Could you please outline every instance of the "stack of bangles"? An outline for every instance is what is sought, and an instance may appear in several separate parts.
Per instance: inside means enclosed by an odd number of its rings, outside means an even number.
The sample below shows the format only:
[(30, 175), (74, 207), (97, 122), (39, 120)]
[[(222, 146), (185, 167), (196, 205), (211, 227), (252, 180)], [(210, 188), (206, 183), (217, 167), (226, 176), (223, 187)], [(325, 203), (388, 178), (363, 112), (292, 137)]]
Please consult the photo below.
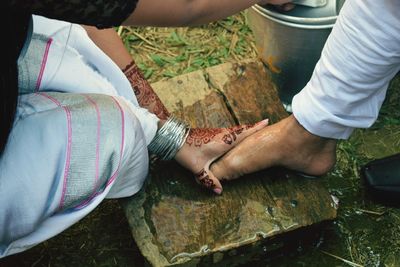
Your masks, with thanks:
[(179, 120), (173, 116), (170, 116), (163, 126), (158, 130), (155, 136), (151, 142), (148, 146), (148, 149), (150, 153), (155, 155), (159, 158), (163, 160), (170, 160), (174, 158), (178, 151), (182, 148), (189, 133), (190, 129), (186, 123)]

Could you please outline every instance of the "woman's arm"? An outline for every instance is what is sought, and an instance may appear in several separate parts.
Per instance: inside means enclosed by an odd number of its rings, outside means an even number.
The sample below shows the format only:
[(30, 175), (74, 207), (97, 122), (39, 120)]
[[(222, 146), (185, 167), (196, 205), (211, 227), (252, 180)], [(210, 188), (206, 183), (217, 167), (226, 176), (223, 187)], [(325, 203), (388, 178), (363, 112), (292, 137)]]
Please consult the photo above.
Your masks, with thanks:
[(133, 60), (131, 55), (125, 47), (121, 39), (114, 29), (108, 29), (100, 30), (95, 27), (87, 26), (83, 26), (94, 43), (105, 53), (119, 66), (126, 76), (131, 84), (133, 90), (140, 106), (148, 110), (162, 120), (166, 120), (169, 116), (169, 113), (159, 98), (141, 72)]
[(290, 2), (292, 0), (162, 0), (117, 0), (113, 1), (99, 0), (32, 0), (28, 1), (24, 0), (6, 0), (6, 6), (13, 10), (26, 12), (51, 18), (82, 24), (96, 26), (100, 28), (104, 28), (121, 25), (122, 22), (125, 25), (167, 26), (178, 26), (195, 25), (214, 21), (234, 14), (255, 4), (264, 4), (268, 3), (278, 5)]
[(128, 25), (175, 26), (184, 26), (197, 25), (221, 19), (237, 13), (255, 4), (268, 4), (281, 5), (292, 1), (290, 0), (166, 0), (162, 1), (156, 0), (139, 0), (135, 10), (126, 20), (123, 24)]

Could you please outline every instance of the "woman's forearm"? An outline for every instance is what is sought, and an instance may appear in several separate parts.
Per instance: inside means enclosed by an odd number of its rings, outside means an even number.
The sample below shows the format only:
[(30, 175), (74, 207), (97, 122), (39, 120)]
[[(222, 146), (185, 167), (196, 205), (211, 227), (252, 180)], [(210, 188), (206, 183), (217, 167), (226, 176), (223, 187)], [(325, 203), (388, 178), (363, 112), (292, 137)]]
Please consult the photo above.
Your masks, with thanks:
[(162, 0), (116, 0), (112, 1), (98, 0), (34, 0), (6, 0), (6, 5), (11, 9), (75, 23), (96, 26), (100, 28), (106, 28), (123, 24), (131, 26), (185, 26), (202, 24), (224, 18), (237, 13), (255, 4), (268, 4), (281, 5), (292, 1), (290, 0)]
[(131, 63), (132, 57), (126, 48), (120, 37), (113, 28), (111, 28), (100, 30), (93, 26), (88, 26), (82, 25), (88, 34), (91, 40), (106, 54), (118, 65), (120, 69), (124, 69), (127, 65)]
[(255, 4), (263, 4), (267, 3), (276, 4), (282, 4), (290, 2), (292, 0), (167, 0), (163, 1), (155, 0), (139, 0), (135, 11), (125, 20), (124, 24), (127, 25), (163, 26), (182, 26), (197, 25), (221, 19), (237, 13)]
[(151, 86), (145, 79), (141, 72), (133, 60), (132, 57), (125, 47), (121, 39), (114, 29), (108, 29), (100, 30), (94, 27), (87, 26), (83, 26), (94, 43), (118, 65), (124, 73), (131, 84), (133, 90), (140, 106), (155, 114), (159, 119), (164, 120), (169, 117), (169, 113)]

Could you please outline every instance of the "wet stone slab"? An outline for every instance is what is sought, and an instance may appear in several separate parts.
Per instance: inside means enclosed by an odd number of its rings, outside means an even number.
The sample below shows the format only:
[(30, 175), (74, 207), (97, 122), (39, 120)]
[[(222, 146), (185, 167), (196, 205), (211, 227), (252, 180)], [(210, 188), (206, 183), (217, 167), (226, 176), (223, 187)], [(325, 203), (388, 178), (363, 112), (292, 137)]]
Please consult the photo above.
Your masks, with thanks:
[[(272, 169), (247, 176), (232, 182), (224, 183), (224, 191), (222, 196), (216, 196), (200, 188), (195, 182), (190, 173), (173, 162), (160, 162), (152, 166), (147, 185), (135, 196), (121, 201), (130, 225), (132, 234), (143, 255), (152, 266), (169, 266), (173, 265), (192, 266), (227, 265), (241, 248), (248, 248), (246, 253), (268, 241), (278, 237), (287, 235), (295, 230), (318, 224), (336, 218), (336, 207), (329, 193), (318, 180), (306, 179), (283, 169)], [(226, 127), (241, 123), (253, 123), (263, 118), (269, 118), (273, 121), (277, 121), (287, 115), (278, 99), (276, 89), (269, 79), (262, 63), (255, 61), (246, 61), (241, 63), (225, 64), (153, 84), (155, 89), (170, 111), (189, 122), (194, 127)]]

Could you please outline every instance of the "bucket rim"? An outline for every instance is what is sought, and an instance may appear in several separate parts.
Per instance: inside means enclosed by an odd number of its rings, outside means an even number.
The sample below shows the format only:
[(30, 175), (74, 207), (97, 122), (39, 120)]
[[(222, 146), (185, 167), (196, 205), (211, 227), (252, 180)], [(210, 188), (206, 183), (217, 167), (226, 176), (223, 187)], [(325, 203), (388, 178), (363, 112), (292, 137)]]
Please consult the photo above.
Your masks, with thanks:
[[(330, 20), (327, 20), (328, 24), (316, 24), (296, 23), (280, 19), (266, 13), (261, 10), (259, 5), (255, 5), (250, 8), (252, 9), (260, 15), (270, 20), (283, 25), (296, 28), (307, 29), (313, 29), (317, 30), (322, 29), (329, 29), (333, 28), (333, 27), (336, 22), (336, 20), (337, 16), (327, 17), (324, 18), (330, 18)], [(304, 19), (309, 21), (309, 18)], [(261, 9), (265, 10), (264, 8)]]
[(269, 10), (261, 6), (262, 5), (255, 4), (255, 5), (251, 7), (259, 12), (269, 18), (272, 18), (278, 21), (282, 24), (286, 24), (291, 26), (296, 25), (300, 25), (321, 26), (325, 26), (332, 25), (336, 22), (338, 15), (322, 17), (323, 18), (316, 18), (298, 17), (290, 16), (275, 12)]

